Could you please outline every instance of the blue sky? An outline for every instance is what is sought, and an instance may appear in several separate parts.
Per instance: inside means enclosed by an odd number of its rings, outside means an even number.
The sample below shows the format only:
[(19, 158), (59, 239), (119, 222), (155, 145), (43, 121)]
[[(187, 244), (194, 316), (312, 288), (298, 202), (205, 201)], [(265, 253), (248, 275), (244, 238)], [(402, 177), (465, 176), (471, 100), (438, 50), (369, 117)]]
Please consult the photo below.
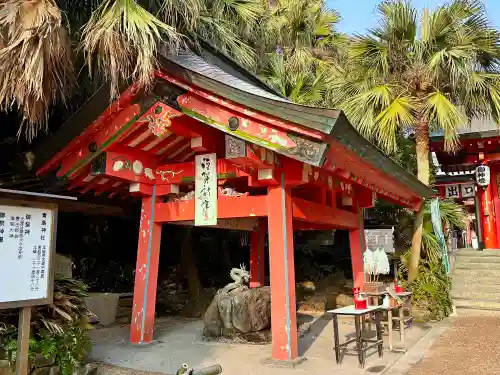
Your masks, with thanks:
[[(326, 0), (328, 7), (336, 10), (340, 13), (342, 20), (339, 26), (339, 31), (350, 33), (362, 33), (368, 28), (375, 26), (377, 22), (375, 11), (375, 7), (381, 1), (377, 0)], [(486, 7), (488, 18), (496, 27), (500, 28), (500, 0), (482, 0)], [(431, 9), (448, 2), (444, 0), (411, 0), (416, 8), (421, 9), (427, 7)]]

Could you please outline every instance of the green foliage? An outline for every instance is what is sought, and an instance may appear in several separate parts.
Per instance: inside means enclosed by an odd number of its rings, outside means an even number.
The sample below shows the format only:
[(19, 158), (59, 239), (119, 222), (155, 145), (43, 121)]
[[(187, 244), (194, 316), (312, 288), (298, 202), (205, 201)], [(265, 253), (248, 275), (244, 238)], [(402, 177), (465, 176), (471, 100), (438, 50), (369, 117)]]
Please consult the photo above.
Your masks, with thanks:
[[(440, 261), (436, 263), (421, 259), (419, 266), (419, 272), (417, 278), (411, 283), (406, 283), (405, 287), (411, 289), (413, 293), (413, 301), (418, 308), (426, 309), (429, 313), (429, 318), (435, 320), (440, 320), (450, 315), (452, 311), (452, 301), (451, 296), (452, 280), (446, 273), (444, 266)], [(402, 256), (402, 260), (399, 272), (400, 279), (404, 280), (408, 271), (408, 264), (410, 256), (410, 250)]]
[[(31, 331), (29, 347), (29, 358), (32, 369), (36, 367), (40, 358), (53, 359), (63, 375), (71, 375), (74, 369), (80, 366), (85, 356), (90, 349), (90, 340), (88, 334), (89, 325), (88, 320), (89, 313), (85, 307), (83, 299), (86, 295), (87, 286), (79, 281), (69, 278), (56, 278), (54, 288), (54, 301), (52, 305), (34, 307), (32, 312)], [(17, 340), (17, 330), (16, 323), (19, 313), (15, 310), (4, 310), (0, 316), (0, 354), (14, 366), (16, 360)]]
[(339, 71), (332, 89), (332, 99), (335, 105), (344, 110), (351, 121), (368, 138), (378, 140), (383, 149), (389, 152), (396, 152), (398, 148), (397, 135), (401, 129), (411, 129), (416, 127), (422, 136), (421, 143), (428, 142), (429, 129), (443, 131), (445, 138), (445, 150), (453, 150), (457, 145), (457, 129), (475, 117), (491, 116), (497, 122), (500, 108), (500, 75), (498, 71), (500, 52), (500, 32), (489, 24), (482, 2), (471, 0), (455, 0), (432, 11), (425, 9), (417, 21), (417, 11), (408, 0), (382, 1), (378, 6), (379, 26), (362, 35), (355, 35), (347, 46), (347, 64)]

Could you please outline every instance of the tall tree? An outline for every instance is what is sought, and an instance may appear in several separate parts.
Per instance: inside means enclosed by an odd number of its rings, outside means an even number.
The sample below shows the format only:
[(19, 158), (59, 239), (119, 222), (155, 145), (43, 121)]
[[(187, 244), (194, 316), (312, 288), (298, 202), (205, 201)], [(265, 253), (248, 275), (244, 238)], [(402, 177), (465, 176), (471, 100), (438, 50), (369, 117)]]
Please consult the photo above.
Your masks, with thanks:
[(268, 84), (294, 102), (300, 104), (319, 106), (328, 106), (328, 92), (331, 79), (337, 66), (337, 62), (342, 54), (342, 47), (346, 39), (344, 35), (336, 31), (335, 27), (340, 19), (338, 13), (327, 8), (323, 0), (279, 0), (268, 8), (267, 18), (260, 22), (261, 29), (256, 50), (260, 57), (259, 73)]
[[(407, 0), (383, 1), (378, 7), (379, 26), (362, 35), (354, 35), (347, 48), (348, 64), (335, 79), (332, 98), (334, 104), (343, 109), (351, 120), (365, 136), (378, 140), (378, 144), (387, 152), (397, 152), (397, 134), (409, 129), (415, 133), (418, 174), (419, 181), (429, 185), (430, 172), (429, 163), (429, 131), (441, 130), (445, 135), (445, 151), (454, 151), (458, 145), (458, 129), (466, 124), (474, 117), (491, 117), (498, 123), (500, 111), (500, 77), (499, 73), (500, 33), (488, 23), (482, 3), (474, 0), (455, 0), (432, 11), (424, 9), (418, 22), (418, 12)], [(412, 252), (409, 279), (413, 280), (417, 276), (422, 240), (423, 209), (416, 215), (412, 245)]]
[(257, 62), (253, 49), (244, 42), (240, 35), (240, 30), (251, 30), (262, 15), (263, 9), (261, 0), (51, 0), (2, 0), (0, 4), (0, 109), (7, 110), (17, 107), (23, 118), (23, 124), (20, 129), (31, 140), (39, 130), (46, 128), (50, 108), (56, 103), (69, 101), (81, 66), (75, 66), (78, 54), (85, 58), (90, 73), (98, 75), (111, 83), (111, 95), (116, 95), (121, 82), (131, 79), (146, 86), (152, 82), (153, 72), (157, 67), (157, 52), (161, 44), (174, 54), (188, 44), (195, 44), (199, 36), (207, 39), (249, 68)]

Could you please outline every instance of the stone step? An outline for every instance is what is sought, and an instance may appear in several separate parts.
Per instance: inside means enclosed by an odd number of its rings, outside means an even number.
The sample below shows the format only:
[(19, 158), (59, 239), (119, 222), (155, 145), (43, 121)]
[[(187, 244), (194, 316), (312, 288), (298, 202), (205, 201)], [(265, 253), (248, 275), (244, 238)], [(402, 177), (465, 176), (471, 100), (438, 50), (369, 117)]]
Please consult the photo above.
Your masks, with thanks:
[(460, 256), (455, 258), (455, 264), (459, 264), (478, 263), (485, 263), (500, 264), (500, 257), (498, 256), (472, 256), (466, 255), (468, 256)]
[(459, 278), (464, 276), (469, 279), (476, 279), (478, 283), (481, 278), (500, 278), (500, 269), (473, 269), (459, 268), (455, 268), (452, 275), (452, 279), (458, 276)]
[(479, 262), (481, 263), (473, 262), (458, 262), (458, 260), (455, 264), (454, 268), (455, 270), (459, 269), (476, 270), (481, 270), (485, 269), (492, 270), (498, 270), (500, 273), (500, 262)]
[(460, 309), (468, 309), (483, 310), (500, 311), (500, 302), (496, 301), (486, 300), (472, 300), (456, 298), (453, 301), (457, 311)]
[(500, 292), (500, 282), (497, 278), (463, 279), (458, 279), (454, 278), (452, 281), (453, 290), (470, 290), (478, 292)]
[(459, 258), (465, 256), (486, 257), (500, 257), (500, 250), (498, 249), (486, 249), (482, 251), (468, 249), (466, 250), (458, 250), (454, 253), (457, 258)]
[(474, 290), (463, 288), (458, 289), (454, 288), (451, 293), (452, 298), (457, 299), (479, 300), (490, 301), (498, 301), (500, 304), (500, 290), (498, 291), (492, 290), (494, 291), (482, 291)]

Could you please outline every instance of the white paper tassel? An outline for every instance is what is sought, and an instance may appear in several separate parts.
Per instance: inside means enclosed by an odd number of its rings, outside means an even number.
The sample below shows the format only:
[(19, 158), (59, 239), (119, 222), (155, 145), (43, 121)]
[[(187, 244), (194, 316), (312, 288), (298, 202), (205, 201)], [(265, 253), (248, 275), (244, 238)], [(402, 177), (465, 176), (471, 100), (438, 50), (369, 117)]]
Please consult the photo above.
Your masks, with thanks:
[(377, 254), (374, 256), (376, 260), (376, 265), (377, 273), (378, 275), (383, 274), (388, 274), (390, 271), (390, 266), (387, 254), (385, 252), (383, 249), (379, 248), (375, 253)]
[(367, 248), (364, 253), (363, 256), (364, 270), (365, 274), (372, 274), (373, 270), (374, 253), (369, 249)]

